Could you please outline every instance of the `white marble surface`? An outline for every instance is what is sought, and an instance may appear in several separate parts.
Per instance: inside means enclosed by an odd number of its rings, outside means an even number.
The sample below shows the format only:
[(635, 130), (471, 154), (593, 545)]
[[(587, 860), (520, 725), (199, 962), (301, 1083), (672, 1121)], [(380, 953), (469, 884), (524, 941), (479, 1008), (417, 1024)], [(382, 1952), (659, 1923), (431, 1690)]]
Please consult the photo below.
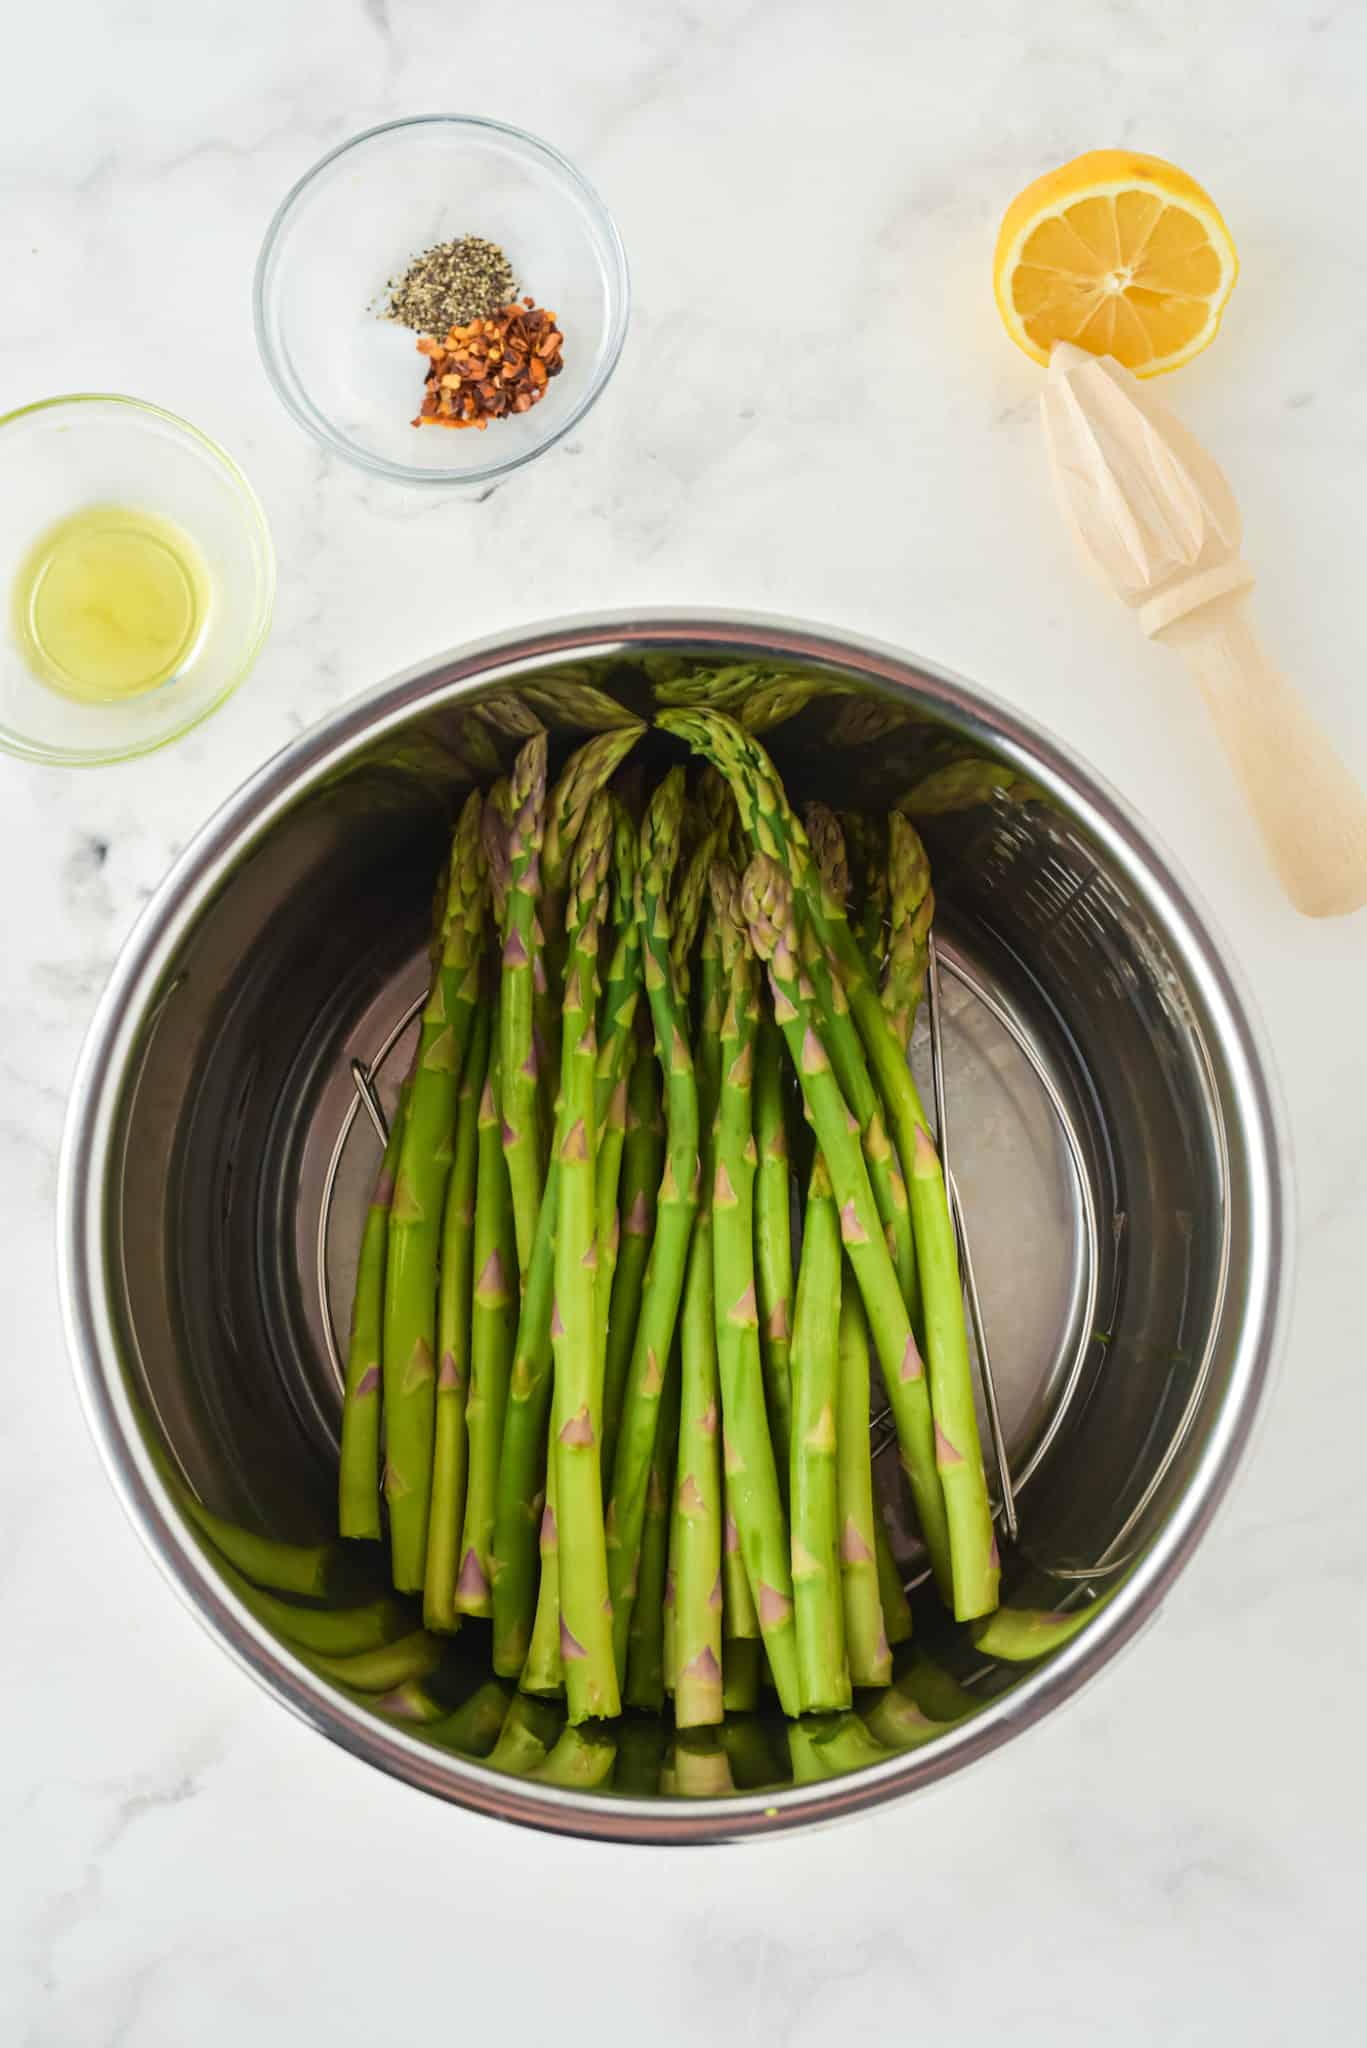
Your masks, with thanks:
[[(1243, 502), (1266, 630), (1361, 773), (1367, 774), (1362, 502), (1367, 455), (1367, 287), (1353, 179), (1367, 62), (1367, 18), (1352, 6), (1081, 0), (1051, 11), (1012, 0), (929, 9), (880, 0), (584, 0), (465, 11), (434, 0), (74, 0), (15, 16), (0, 78), (0, 407), (89, 386), (152, 396), (219, 435), (248, 467), (272, 518), (282, 567), (277, 627), (254, 678), (227, 712), (168, 756), (129, 769), (70, 775), (0, 760), (6, 955), (0, 977), (0, 1232), (9, 1389), (1, 1518), (0, 2040), (29, 2048), (180, 2048), (488, 2036), (568, 2042), (989, 2043), (1351, 2044), (1367, 2038), (1363, 1911), (1367, 1390), (1362, 1341), (1367, 923), (1301, 924), (1279, 899), (1182, 677), (1078, 576), (1049, 505), (1034, 417), (1038, 373), (1002, 338), (990, 303), (989, 258), (999, 209), (1025, 179), (1081, 148), (1121, 140), (1180, 159), (1210, 184), (1237, 232), (1245, 268), (1219, 343), (1170, 393), (1226, 462)], [(178, 847), (253, 765), (347, 695), (446, 643), (564, 610), (658, 601), (769, 607), (848, 624), (945, 660), (1056, 727), (1122, 787), (1199, 880), (1259, 995), (1291, 1108), (1302, 1190), (1300, 1296), (1285, 1375), (1247, 1478), (1154, 1629), (1076, 1708), (939, 1796), (832, 1833), (739, 1852), (634, 1855), (507, 1832), (423, 1800), (328, 1748), (239, 1677), (168, 1594), (112, 1499), (76, 1408), (59, 1322), (52, 1254), (55, 1162), (69, 1076), (90, 1008), (122, 937)], [(248, 291), (258, 239), (281, 192), (323, 149), (377, 119), (447, 106), (504, 116), (545, 134), (583, 164), (617, 211), (634, 266), (636, 317), (615, 386), (572, 443), (480, 504), (402, 494), (322, 458), (276, 406), (254, 356)]]

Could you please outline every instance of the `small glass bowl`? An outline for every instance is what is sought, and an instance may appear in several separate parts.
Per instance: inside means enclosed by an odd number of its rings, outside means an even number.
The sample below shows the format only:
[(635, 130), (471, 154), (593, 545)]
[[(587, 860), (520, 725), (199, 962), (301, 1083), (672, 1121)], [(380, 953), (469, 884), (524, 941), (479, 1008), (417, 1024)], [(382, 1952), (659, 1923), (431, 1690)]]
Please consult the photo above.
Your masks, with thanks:
[[(0, 417), (0, 747), (29, 759), (68, 765), (97, 765), (147, 753), (188, 731), (221, 705), (248, 673), (268, 633), (275, 586), (275, 556), (264, 513), (247, 480), (228, 455), (194, 427), (155, 405), (118, 395), (89, 393), (47, 399)], [(193, 641), (173, 672), (157, 687), (107, 703), (69, 696), (38, 677), (20, 647), (14, 614), (15, 581), (43, 533), (83, 508), (103, 503), (147, 513), (180, 529), (197, 550), (206, 573), (208, 601)]]
[[(368, 129), (323, 158), (289, 193), (268, 229), (255, 276), (255, 316), (258, 344), (267, 373), (287, 409), (320, 442), (373, 474), (418, 485), (478, 485), (500, 478), (534, 459), (570, 431), (600, 396), (618, 360), (628, 323), (629, 281), (625, 252), (613, 221), (599, 197), (571, 164), (551, 146), (502, 122), (435, 114)], [(410, 329), (382, 317), (388, 288), (424, 250), (468, 233), (494, 242), (505, 251), (522, 292), (556, 313), (564, 336), (563, 369), (528, 413), (493, 420), (485, 431), (414, 426), (427, 366)]]

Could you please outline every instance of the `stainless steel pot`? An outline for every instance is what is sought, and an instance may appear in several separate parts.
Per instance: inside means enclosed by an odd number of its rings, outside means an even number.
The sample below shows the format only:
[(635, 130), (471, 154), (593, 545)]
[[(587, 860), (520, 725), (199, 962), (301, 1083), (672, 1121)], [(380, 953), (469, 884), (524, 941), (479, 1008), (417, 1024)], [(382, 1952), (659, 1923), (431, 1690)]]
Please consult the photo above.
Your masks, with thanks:
[[(324, 1734), (408, 1782), (493, 1815), (572, 1833), (662, 1843), (737, 1837), (848, 1813), (947, 1776), (1052, 1711), (1106, 1664), (1152, 1613), (1204, 1531), (1240, 1460), (1266, 1381), (1288, 1293), (1288, 1177), (1278, 1111), (1258, 1033), (1202, 913), (1133, 815), (1055, 742), (954, 677), (863, 641), (758, 618), (667, 615), (569, 622), (459, 652), (414, 670), (338, 713), (263, 768), (189, 846), (140, 920), (99, 1007), (74, 1085), (61, 1174), (61, 1266), (70, 1337), (88, 1415), (119, 1493), (161, 1566), (215, 1637), (267, 1688)], [(424, 919), (453, 796), (538, 716), (568, 735), (599, 715), (601, 690), (641, 709), (698, 661), (783, 663), (798, 684), (767, 739), (795, 790), (876, 806), (909, 796), (935, 861), (945, 982), (946, 1065), (957, 1161), (993, 1347), (1022, 1531), (1005, 1580), (1013, 1601), (1051, 1605), (1079, 1587), (1120, 1589), (1087, 1630), (1046, 1661), (1028, 1668), (956, 1653), (983, 1709), (926, 1749), (815, 1787), (695, 1803), (574, 1794), (499, 1776), (408, 1734), (315, 1678), (232, 1594), (163, 1477), (168, 1457), (202, 1500), (244, 1525), (302, 1541), (328, 1532), (340, 1402), (336, 1357), (374, 1139), (358, 1110), (349, 1068), (398, 1047), (423, 973)], [(380, 1067), (380, 1094), (393, 1093), (398, 1057)]]

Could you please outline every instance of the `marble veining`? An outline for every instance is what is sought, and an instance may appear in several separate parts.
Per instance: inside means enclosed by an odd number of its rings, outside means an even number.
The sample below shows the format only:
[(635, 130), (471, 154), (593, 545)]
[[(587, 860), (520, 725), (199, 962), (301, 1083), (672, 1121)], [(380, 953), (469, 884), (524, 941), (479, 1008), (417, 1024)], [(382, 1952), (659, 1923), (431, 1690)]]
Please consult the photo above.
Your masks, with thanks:
[[(1035, 417), (1039, 375), (1001, 336), (990, 304), (989, 256), (999, 210), (1023, 181), (1082, 147), (1123, 140), (1179, 159), (1210, 185), (1235, 228), (1245, 268), (1218, 342), (1168, 393), (1227, 468), (1242, 502), (1261, 625), (1360, 772), (1367, 775), (1360, 506), (1367, 455), (1367, 283), (1351, 169), (1367, 62), (1367, 20), (1357, 8), (1082, 0), (1049, 16), (1019, 0), (923, 10), (880, 0), (587, 0), (458, 14), (437, 0), (343, 0), (327, 9), (254, 0), (80, 0), (26, 11), (1, 84), (0, 410), (67, 389), (118, 389), (163, 402), (225, 442), (261, 491), (281, 559), (276, 628), (252, 681), (223, 713), (164, 757), (91, 775), (0, 763), (5, 942), (0, 984), (0, 1251), (9, 1392), (1, 1512), (0, 2040), (20, 2048), (289, 2048), (430, 2037), (823, 2048), (906, 2039), (1043, 2048), (1362, 2043), (1367, 1994), (1362, 1928), (1367, 1640), (1361, 1270), (1367, 1215), (1362, 1035), (1367, 929), (1303, 924), (1280, 902), (1187, 683), (1079, 573), (1052, 509)], [(119, 944), (174, 855), (247, 772), (351, 694), (445, 645), (556, 613), (633, 604), (728, 604), (828, 619), (940, 658), (1059, 730), (1121, 787), (1200, 884), (1267, 1021), (1299, 1155), (1302, 1259), (1287, 1365), (1246, 1475), (1156, 1626), (1072, 1709), (948, 1789), (833, 1832), (742, 1852), (626, 1853), (497, 1830), (389, 1783), (318, 1740), (236, 1673), (169, 1594), (121, 1515), (82, 1422), (63, 1348), (52, 1247), (57, 1147), (78, 1045)], [(402, 493), (322, 456), (279, 409), (255, 360), (249, 294), (258, 241), (285, 188), (326, 149), (373, 121), (444, 107), (499, 115), (544, 134), (580, 162), (616, 211), (632, 261), (636, 313), (621, 368), (601, 406), (535, 469), (469, 498)]]

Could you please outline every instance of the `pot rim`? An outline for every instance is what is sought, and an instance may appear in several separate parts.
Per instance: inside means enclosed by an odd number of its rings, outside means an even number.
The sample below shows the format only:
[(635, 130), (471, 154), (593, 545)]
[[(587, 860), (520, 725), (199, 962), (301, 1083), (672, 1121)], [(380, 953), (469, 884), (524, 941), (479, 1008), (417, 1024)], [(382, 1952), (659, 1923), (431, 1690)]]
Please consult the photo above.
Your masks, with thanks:
[[(1293, 1186), (1284, 1111), (1260, 1020), (1203, 903), (1168, 851), (1113, 788), (1032, 720), (938, 664), (842, 630), (743, 611), (674, 609), (579, 615), (484, 639), (415, 665), (346, 704), (268, 760), (206, 821), (172, 866), (134, 925), (98, 1003), (77, 1065), (62, 1143), (58, 1191), (58, 1274), (67, 1339), (82, 1405), (109, 1477), (138, 1533), (183, 1601), (240, 1667), (317, 1732), (402, 1781), (486, 1815), (574, 1836), (651, 1845), (737, 1840), (850, 1815), (948, 1777), (1030, 1728), (1100, 1672), (1152, 1616), (1194, 1551), (1231, 1484), (1262, 1406), (1287, 1323), (1292, 1292)], [(661, 646), (696, 656), (820, 663), (892, 693), (907, 689), (989, 744), (1080, 817), (1160, 920), (1207, 1012), (1225, 1060), (1242, 1127), (1248, 1199), (1248, 1287), (1227, 1390), (1185, 1492), (1145, 1555), (1096, 1621), (1001, 1698), (927, 1748), (816, 1786), (706, 1800), (649, 1799), (583, 1794), (509, 1778), (386, 1724), (326, 1687), (230, 1596), (184, 1524), (146, 1449), (121, 1367), (102, 1256), (104, 1195), (116, 1109), (133, 1048), (170, 959), (233, 858), (240, 857), (302, 793), (427, 704), (436, 705), (566, 659), (634, 655)]]

